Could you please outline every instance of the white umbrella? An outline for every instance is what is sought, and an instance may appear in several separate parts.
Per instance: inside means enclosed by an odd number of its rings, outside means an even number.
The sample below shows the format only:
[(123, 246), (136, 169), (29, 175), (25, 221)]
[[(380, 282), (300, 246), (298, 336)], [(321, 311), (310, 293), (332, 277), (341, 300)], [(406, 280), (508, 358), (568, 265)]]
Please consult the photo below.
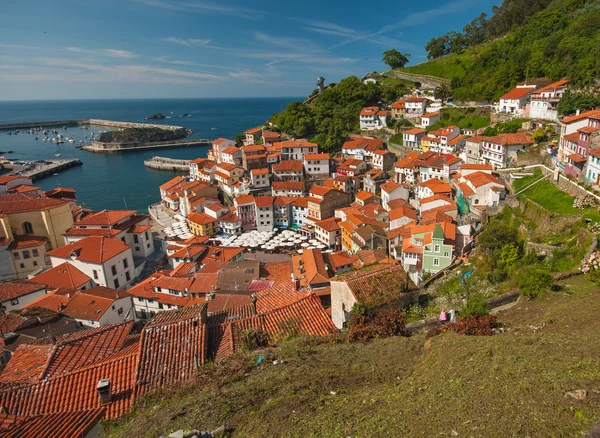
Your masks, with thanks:
[(294, 240), (294, 243), (297, 244), (301, 244), (302, 242), (302, 240), (298, 239)]
[(303, 250), (302, 249), (298, 249), (297, 251), (299, 254), (303, 254)]
[(308, 240), (309, 238), (306, 236), (301, 236), (298, 238), (304, 241)]
[(318, 247), (316, 248), (322, 249), (326, 248), (326, 245), (321, 244), (316, 246)]
[(287, 247), (293, 247), (294, 245), (294, 243), (293, 242), (289, 242), (285, 244)]
[(305, 249), (310, 249), (308, 250), (316, 249), (312, 246), (310, 246)]
[(301, 246), (304, 248), (308, 248), (310, 245), (309, 244), (305, 242), (306, 243), (302, 243)]

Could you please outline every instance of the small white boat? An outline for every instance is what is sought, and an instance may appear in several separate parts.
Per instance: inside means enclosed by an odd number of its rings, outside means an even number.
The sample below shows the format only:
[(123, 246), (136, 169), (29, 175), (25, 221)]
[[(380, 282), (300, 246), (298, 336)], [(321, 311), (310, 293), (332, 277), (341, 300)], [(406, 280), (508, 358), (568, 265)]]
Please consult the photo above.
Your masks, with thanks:
[(55, 157), (60, 157), (61, 156), (60, 152), (59, 154), (56, 154)]

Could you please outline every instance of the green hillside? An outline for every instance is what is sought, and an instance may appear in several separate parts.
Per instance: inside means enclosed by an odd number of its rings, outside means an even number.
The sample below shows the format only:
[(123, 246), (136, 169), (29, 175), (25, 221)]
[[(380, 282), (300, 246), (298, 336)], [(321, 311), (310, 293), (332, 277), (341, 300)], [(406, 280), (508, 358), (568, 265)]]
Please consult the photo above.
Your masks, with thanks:
[[(454, 41), (466, 38), (468, 29), (462, 34), (451, 33), (430, 42), (427, 47), (431, 61), (402, 69), (407, 73), (432, 75), (450, 79), (455, 100), (494, 100), (521, 81), (543, 78), (554, 80), (568, 77), (577, 87), (584, 88), (595, 85), (600, 77), (600, 0), (556, 0), (529, 17), (521, 27), (513, 24), (505, 34), (496, 35), (489, 30), (495, 15), (481, 26), (481, 31), (488, 34), (487, 38), (477, 44), (464, 43), (453, 49)], [(522, 8), (529, 2), (505, 0), (505, 4), (519, 3)], [(439, 50), (433, 43), (443, 46)]]

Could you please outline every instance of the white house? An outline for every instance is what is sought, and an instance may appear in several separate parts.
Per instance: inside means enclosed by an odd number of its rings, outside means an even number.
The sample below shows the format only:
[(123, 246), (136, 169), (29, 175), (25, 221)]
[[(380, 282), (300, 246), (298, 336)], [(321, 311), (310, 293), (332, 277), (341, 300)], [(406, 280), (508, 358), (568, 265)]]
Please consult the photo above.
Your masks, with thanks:
[(391, 201), (398, 199), (402, 199), (408, 201), (410, 192), (408, 185), (400, 184), (394, 182), (389, 179), (387, 182), (381, 185), (381, 204), (383, 208), (389, 211), (390, 209), (388, 203)]
[(439, 112), (430, 112), (432, 113), (427, 113), (421, 116), (421, 128), (425, 129), (435, 124), (441, 120), (441, 116)]
[[(112, 237), (123, 241), (131, 246), (133, 256), (143, 258), (147, 257), (154, 252), (154, 244), (151, 229), (149, 215), (137, 214), (137, 210), (104, 210), (87, 216), (74, 224), (73, 227), (66, 231), (64, 235), (66, 243), (73, 243), (90, 236), (99, 236)], [(180, 200), (180, 208), (185, 204)]]
[(516, 164), (517, 160), (517, 152), (524, 149), (534, 143), (531, 137), (526, 134), (516, 133), (518, 134), (503, 134), (492, 137), (484, 137), (482, 141), (482, 158), (485, 164), (490, 164), (497, 168), (504, 168)]
[(304, 139), (294, 139), (274, 143), (272, 148), (276, 151), (281, 152), (281, 161), (288, 160), (298, 160), (302, 161), (306, 154), (318, 154), (318, 144), (310, 142)]
[(223, 149), (221, 155), (221, 162), (231, 164), (238, 166), (242, 165), (242, 149), (234, 146)]
[(8, 193), (8, 191), (13, 189), (21, 185), (25, 185), (32, 186), (32, 178), (25, 176), (0, 176), (0, 195)]
[(396, 229), (408, 224), (417, 222), (417, 213), (415, 209), (409, 206), (404, 206), (391, 209), (389, 213), (390, 225), (389, 229), (392, 230)]
[(220, 163), (222, 159), (221, 153), (227, 148), (235, 146), (235, 141), (228, 139), (222, 138), (218, 138), (212, 142), (212, 152), (213, 158), (215, 162)]
[(273, 231), (275, 223), (274, 218), (274, 196), (258, 196), (254, 198), (256, 217), (256, 227), (258, 231)]
[(557, 106), (565, 91), (569, 83), (569, 80), (560, 80), (535, 91), (531, 97), (529, 116), (534, 119), (540, 119), (558, 121), (558, 115)]
[(525, 112), (526, 108), (530, 101), (532, 94), (536, 87), (536, 86), (520, 85), (501, 97), (499, 102), (498, 111), (506, 113), (515, 114), (519, 116), (526, 116)]
[(295, 198), (292, 202), (291, 206), (292, 218), (292, 228), (300, 228), (305, 225), (308, 212), (308, 202), (307, 198)]
[(98, 285), (118, 289), (126, 288), (132, 284), (135, 278), (135, 269), (131, 247), (120, 239), (101, 236), (91, 236), (55, 249), (48, 252), (53, 268), (65, 262), (71, 264), (88, 276)]
[(305, 195), (305, 187), (303, 182), (297, 181), (276, 181), (272, 183), (272, 192), (273, 196), (296, 197), (301, 197)]
[(360, 115), (360, 130), (376, 130), (385, 128), (387, 120), (388, 112), (384, 110), (380, 110), (379, 107), (374, 106), (372, 107), (366, 107), (361, 110)]
[(330, 171), (330, 159), (329, 154), (323, 153), (318, 154), (304, 154), (304, 170), (306, 175), (310, 176), (329, 175)]
[(17, 280), (12, 282), (0, 283), (0, 305), (5, 311), (9, 312), (13, 310), (17, 310), (22, 308), (46, 294), (46, 286), (38, 283), (26, 280)]
[(421, 144), (421, 140), (426, 134), (426, 130), (419, 128), (412, 128), (403, 132), (403, 145), (409, 147), (413, 149), (420, 149)]
[(420, 116), (425, 113), (428, 103), (428, 99), (421, 97), (408, 97), (405, 101), (405, 114), (410, 115)]
[(250, 181), (254, 189), (258, 189), (267, 188), (270, 186), (270, 174), (268, 168), (260, 168), (256, 169), (252, 169), (250, 172)]
[(91, 289), (83, 291), (77, 291), (68, 297), (68, 300), (60, 312), (74, 319), (86, 327), (98, 327), (110, 324), (118, 323), (128, 319), (131, 320), (135, 318), (133, 308), (132, 296), (126, 292), (103, 287), (95, 287)]
[(505, 189), (504, 185), (495, 177), (489, 173), (479, 171), (461, 177), (461, 181), (458, 185), (464, 196), (470, 201), (471, 205), (478, 206), (495, 206), (499, 204), (500, 200), (504, 197)]
[(217, 220), (218, 231), (223, 234), (230, 235), (240, 235), (242, 232), (242, 222), (240, 218), (235, 214), (230, 212), (224, 215), (220, 216)]
[(315, 238), (329, 248), (340, 249), (341, 245), (341, 228), (339, 224), (342, 220), (337, 217), (332, 217), (324, 220), (315, 222)]

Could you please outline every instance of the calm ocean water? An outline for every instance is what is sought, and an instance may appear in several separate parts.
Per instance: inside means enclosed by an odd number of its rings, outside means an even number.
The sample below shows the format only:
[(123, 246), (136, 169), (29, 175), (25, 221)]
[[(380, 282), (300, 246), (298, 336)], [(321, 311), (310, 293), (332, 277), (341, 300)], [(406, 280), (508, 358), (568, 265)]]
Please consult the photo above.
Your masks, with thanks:
[[(173, 118), (153, 122), (183, 126), (194, 130), (192, 138), (209, 138), (226, 137), (231, 138), (249, 128), (263, 123), (274, 113), (283, 110), (287, 104), (298, 98), (246, 98), (242, 99), (159, 99), (113, 100), (41, 101), (0, 102), (0, 123), (95, 118), (122, 121), (143, 122), (146, 117), (159, 112)], [(79, 202), (96, 210), (129, 208), (145, 211), (148, 205), (160, 199), (158, 186), (174, 176), (173, 172), (150, 170), (143, 165), (143, 161), (155, 155), (185, 159), (205, 157), (209, 147), (198, 147), (132, 152), (120, 154), (95, 154), (75, 149), (73, 142), (57, 145), (37, 140), (30, 134), (9, 135), (5, 132), (0, 132), (0, 151), (14, 150), (14, 154), (5, 155), (11, 159), (50, 159), (61, 153), (61, 158), (81, 158), (83, 166), (70, 169), (48, 178), (36, 181), (35, 184), (46, 190), (56, 187), (71, 187), (76, 190)], [(74, 127), (60, 133), (75, 136), (76, 143), (91, 132)], [(176, 117), (189, 112), (190, 117), (181, 118)]]

